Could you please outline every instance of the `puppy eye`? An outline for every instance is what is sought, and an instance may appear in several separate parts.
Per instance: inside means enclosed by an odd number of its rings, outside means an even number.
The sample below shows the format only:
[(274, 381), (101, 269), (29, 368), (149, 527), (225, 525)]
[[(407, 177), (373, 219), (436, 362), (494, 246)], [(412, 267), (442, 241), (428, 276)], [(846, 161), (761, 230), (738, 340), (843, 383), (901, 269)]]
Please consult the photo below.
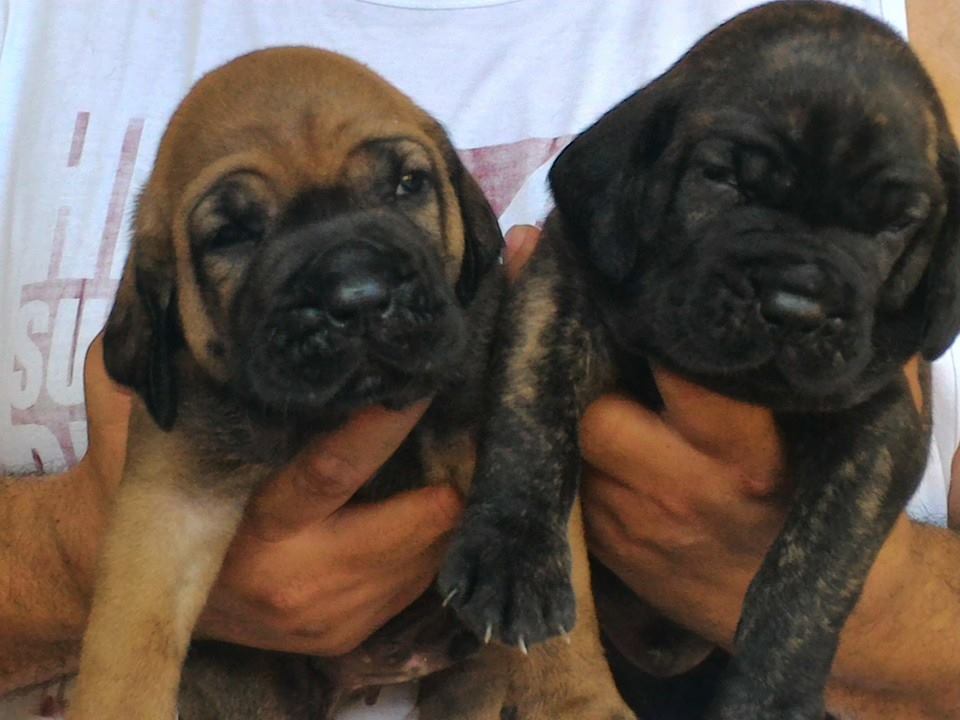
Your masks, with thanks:
[(265, 233), (270, 214), (270, 201), (264, 181), (250, 173), (239, 173), (220, 182), (200, 200), (189, 216), (189, 229), (192, 243), (201, 251), (210, 252), (225, 251), (246, 244), (253, 244), (261, 240)]
[(703, 169), (703, 177), (711, 182), (737, 187), (737, 176), (733, 167), (719, 164), (706, 164)]
[(879, 228), (880, 232), (891, 233), (901, 233), (914, 227), (926, 219), (930, 211), (931, 205), (930, 197), (926, 193), (907, 194), (902, 190), (896, 189), (887, 193), (883, 199), (883, 203), (875, 210), (875, 227)]
[(890, 229), (897, 231), (902, 231), (925, 220), (930, 211), (931, 203), (929, 196), (925, 194), (921, 194), (913, 198), (910, 202), (889, 225)]
[(429, 182), (429, 175), (424, 171), (415, 170), (407, 172), (402, 175), (395, 190), (396, 197), (414, 195), (422, 192)]
[(262, 239), (264, 232), (263, 222), (239, 224), (228, 222), (219, 228), (207, 239), (206, 246), (207, 251), (220, 251), (246, 243), (254, 243)]

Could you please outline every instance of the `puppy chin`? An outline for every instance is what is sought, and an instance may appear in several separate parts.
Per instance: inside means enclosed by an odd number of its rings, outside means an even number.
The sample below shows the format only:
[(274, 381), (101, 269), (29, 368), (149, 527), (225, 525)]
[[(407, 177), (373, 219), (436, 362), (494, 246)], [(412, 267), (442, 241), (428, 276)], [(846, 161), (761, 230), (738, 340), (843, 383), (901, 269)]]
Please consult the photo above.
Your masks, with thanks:
[(847, 355), (836, 349), (826, 349), (826, 356), (799, 352), (792, 346), (785, 346), (778, 355), (775, 362), (780, 375), (784, 378), (785, 383), (801, 397), (813, 399), (830, 397), (845, 396), (854, 390), (870, 359), (870, 352), (860, 351)]
[(731, 311), (719, 312), (716, 305), (707, 305), (699, 312), (690, 311), (677, 314), (659, 326), (647, 351), (661, 363), (724, 391), (734, 391), (738, 397), (780, 408), (820, 403), (824, 399), (836, 400), (856, 392), (863, 373), (872, 360), (872, 349), (869, 318), (853, 318), (804, 332), (792, 332), (764, 323), (756, 313)]
[(253, 366), (244, 374), (245, 396), (256, 411), (265, 415), (307, 421), (322, 427), (338, 426), (350, 413), (365, 407), (380, 405), (396, 410), (404, 408), (420, 399), (430, 396), (436, 389), (434, 382), (402, 373), (390, 368), (375, 369), (369, 368), (351, 369), (306, 377), (281, 363), (269, 368), (259, 365)]
[(241, 390), (256, 408), (271, 415), (292, 416), (327, 425), (340, 423), (345, 416), (361, 408), (378, 405), (397, 410), (428, 397), (455, 378), (465, 344), (465, 332), (440, 332), (416, 339), (408, 337), (393, 346), (355, 339), (337, 343), (327, 352), (301, 352), (278, 354), (267, 349), (252, 352), (239, 371)]

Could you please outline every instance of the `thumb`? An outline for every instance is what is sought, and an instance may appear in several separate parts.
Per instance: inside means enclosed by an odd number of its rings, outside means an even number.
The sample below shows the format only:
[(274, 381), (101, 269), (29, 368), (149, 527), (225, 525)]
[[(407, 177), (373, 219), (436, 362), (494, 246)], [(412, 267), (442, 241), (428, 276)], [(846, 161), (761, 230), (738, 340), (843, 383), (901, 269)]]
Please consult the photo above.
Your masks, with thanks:
[(400, 493), (378, 503), (359, 503), (344, 509), (331, 520), (336, 537), (350, 541), (349, 551), (355, 558), (388, 558), (391, 563), (401, 564), (422, 555), (430, 546), (455, 527), (462, 511), (462, 500), (454, 488), (447, 486), (433, 486)]
[(311, 523), (325, 520), (347, 502), (358, 489), (371, 478), (399, 447), (419, 420), (430, 402), (425, 400), (398, 412), (379, 407), (367, 408), (356, 414), (345, 426), (330, 434), (318, 437), (262, 488), (253, 499), (247, 513), (248, 530), (264, 540), (276, 540), (295, 533)]
[(536, 226), (528, 225), (515, 225), (508, 230), (505, 237), (505, 249), (504, 258), (507, 275), (510, 281), (515, 281), (524, 266), (530, 258), (539, 242), (541, 231)]

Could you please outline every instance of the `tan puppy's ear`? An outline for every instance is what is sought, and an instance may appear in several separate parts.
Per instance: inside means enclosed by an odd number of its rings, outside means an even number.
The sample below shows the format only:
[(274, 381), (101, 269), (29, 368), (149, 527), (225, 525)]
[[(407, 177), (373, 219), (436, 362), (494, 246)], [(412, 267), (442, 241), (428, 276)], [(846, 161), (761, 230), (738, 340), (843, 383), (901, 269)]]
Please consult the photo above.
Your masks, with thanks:
[(173, 357), (182, 340), (176, 296), (175, 272), (170, 241), (165, 233), (156, 234), (140, 230), (142, 216), (146, 211), (140, 204), (137, 227), (115, 301), (106, 323), (104, 335), (104, 360), (107, 371), (113, 379), (138, 393), (159, 427), (168, 431), (175, 421), (177, 406), (177, 383)]
[(438, 123), (427, 123), (427, 131), (440, 150), (449, 172), (450, 179), (459, 202), (464, 233), (464, 249), (460, 272), (455, 289), (457, 298), (462, 306), (467, 306), (473, 299), (483, 278), (500, 258), (504, 248), (504, 240), (497, 218), (479, 185), (463, 164), (442, 127)]
[(947, 211), (922, 282), (926, 292), (923, 335), (921, 351), (924, 357), (929, 360), (935, 359), (949, 348), (960, 329), (960, 152), (949, 130), (942, 131), (939, 155), (939, 171), (945, 186)]
[(504, 240), (499, 225), (498, 220), (479, 185), (454, 154), (453, 182), (459, 199), (464, 230), (464, 251), (460, 273), (456, 286), (457, 297), (462, 305), (467, 306), (476, 294), (481, 281), (500, 258), (504, 248)]

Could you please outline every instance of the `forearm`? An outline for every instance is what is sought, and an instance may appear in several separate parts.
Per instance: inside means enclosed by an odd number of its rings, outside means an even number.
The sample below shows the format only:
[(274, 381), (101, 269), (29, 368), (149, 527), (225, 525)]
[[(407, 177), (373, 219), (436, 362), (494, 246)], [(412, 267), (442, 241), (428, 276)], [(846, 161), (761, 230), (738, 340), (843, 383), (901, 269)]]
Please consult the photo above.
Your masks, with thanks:
[(956, 581), (960, 560), (960, 537), (948, 530), (918, 524), (902, 519), (877, 559), (860, 602), (842, 634), (840, 648), (834, 665), (828, 705), (837, 717), (867, 720), (884, 718), (947, 720), (960, 717), (960, 646), (956, 641), (960, 620), (960, 585)]
[(0, 694), (45, 680), (74, 669), (87, 611), (96, 526), (100, 519), (94, 490), (79, 467), (62, 475), (30, 478), (0, 478), (0, 651)]

